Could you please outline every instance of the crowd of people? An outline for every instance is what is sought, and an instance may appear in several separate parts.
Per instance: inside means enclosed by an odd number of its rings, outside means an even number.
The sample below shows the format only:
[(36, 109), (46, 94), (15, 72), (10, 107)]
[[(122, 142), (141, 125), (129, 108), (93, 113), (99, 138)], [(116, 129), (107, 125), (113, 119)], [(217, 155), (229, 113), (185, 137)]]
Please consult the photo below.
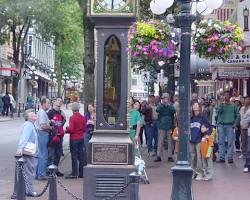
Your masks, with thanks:
[[(250, 97), (231, 97), (230, 92), (225, 91), (223, 95), (216, 99), (212, 96), (206, 96), (202, 98), (198, 97), (197, 93), (193, 93), (191, 97), (190, 129), (189, 144), (189, 155), (190, 161), (193, 171), (193, 179), (198, 180), (213, 180), (213, 162), (233, 164), (236, 157), (235, 151), (241, 153), (237, 159), (245, 159), (245, 164), (243, 172), (250, 172)], [(175, 155), (178, 151), (178, 124), (180, 112), (179, 99), (177, 95), (172, 98), (167, 93), (163, 93), (161, 100), (159, 97), (150, 96), (147, 101), (141, 101), (131, 98), (131, 104), (132, 108), (130, 112), (130, 136), (132, 140), (139, 142), (142, 146), (146, 144), (146, 147), (150, 156), (156, 156), (154, 162), (161, 162), (163, 159), (163, 150), (167, 148), (167, 158), (168, 162), (174, 162), (176, 157)]]
[[(36, 115), (34, 109), (27, 109), (24, 114), (25, 122), (20, 137), (16, 154), (24, 157), (24, 169), (27, 179), (25, 183), (26, 185), (26, 196), (37, 196), (37, 194), (34, 190), (33, 185), (33, 179), (42, 180), (48, 180), (48, 173), (47, 169), (49, 165), (53, 164), (57, 166), (59, 165), (60, 159), (63, 154), (63, 139), (65, 134), (70, 134), (70, 147), (72, 170), (70, 174), (65, 175), (57, 169), (56, 174), (58, 176), (63, 176), (67, 179), (79, 178), (83, 178), (83, 168), (87, 163), (87, 158), (86, 151), (88, 143), (92, 136), (94, 128), (95, 117), (93, 104), (87, 104), (87, 113), (84, 115), (79, 112), (80, 108), (80, 103), (71, 103), (72, 115), (69, 119), (69, 124), (64, 128), (67, 119), (65, 114), (62, 109), (63, 101), (61, 97), (56, 98), (52, 109), (51, 107), (49, 98), (43, 97), (41, 100), (41, 107)], [(30, 154), (28, 148), (34, 146), (35, 150), (33, 148)]]
[[(47, 168), (50, 164), (59, 165), (60, 159), (63, 154), (63, 142), (64, 134), (70, 134), (70, 147), (72, 166), (72, 173), (65, 175), (57, 169), (56, 176), (63, 176), (66, 178), (82, 178), (84, 166), (87, 164), (87, 160), (88, 143), (92, 136), (94, 130), (95, 120), (95, 110), (93, 104), (86, 105), (87, 112), (84, 115), (79, 112), (80, 108), (80, 103), (71, 103), (72, 115), (69, 119), (69, 125), (65, 127), (66, 120), (66, 116), (62, 109), (63, 101), (61, 97), (56, 98), (52, 109), (49, 99), (45, 97), (41, 99), (41, 105), (37, 115), (33, 109), (26, 110), (24, 114), (25, 122), (21, 134), (16, 154), (25, 157), (24, 168), (28, 180), (26, 183), (26, 194), (29, 196), (36, 196), (32, 184), (34, 177), (38, 180), (47, 180)], [(235, 160), (235, 151), (242, 152), (237, 159), (245, 158), (245, 164), (243, 172), (250, 172), (250, 97), (231, 97), (229, 92), (226, 91), (222, 97), (218, 99), (212, 97), (200, 98), (194, 92), (191, 97), (190, 114), (189, 155), (189, 159), (193, 172), (193, 179), (198, 180), (212, 180), (214, 171), (213, 168), (213, 162), (233, 164)], [(154, 162), (161, 162), (165, 160), (169, 162), (175, 162), (176, 156), (179, 146), (179, 138), (178, 125), (180, 113), (179, 97), (176, 95), (172, 99), (168, 93), (164, 93), (161, 98), (150, 96), (147, 101), (140, 102), (132, 97), (130, 99), (131, 110), (129, 110), (129, 136), (136, 144), (146, 147), (149, 155), (155, 158)], [(31, 143), (37, 147), (31, 155), (26, 153), (27, 146)], [(165, 158), (164, 150), (167, 150), (167, 158)]]
[(10, 112), (11, 114), (13, 113), (13, 109), (15, 106), (15, 100), (11, 93), (6, 92), (5, 94), (0, 94), (0, 115), (4, 116), (8, 116)]

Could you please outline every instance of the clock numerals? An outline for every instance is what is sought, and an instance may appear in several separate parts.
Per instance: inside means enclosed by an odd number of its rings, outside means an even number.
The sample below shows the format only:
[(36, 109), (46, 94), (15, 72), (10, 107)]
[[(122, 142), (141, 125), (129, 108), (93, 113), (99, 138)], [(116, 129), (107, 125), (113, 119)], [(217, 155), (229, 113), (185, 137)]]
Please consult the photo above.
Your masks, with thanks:
[(134, 3), (132, 3), (136, 0), (92, 0), (95, 2), (93, 6), (93, 11), (96, 13), (128, 13), (133, 13), (134, 9)]

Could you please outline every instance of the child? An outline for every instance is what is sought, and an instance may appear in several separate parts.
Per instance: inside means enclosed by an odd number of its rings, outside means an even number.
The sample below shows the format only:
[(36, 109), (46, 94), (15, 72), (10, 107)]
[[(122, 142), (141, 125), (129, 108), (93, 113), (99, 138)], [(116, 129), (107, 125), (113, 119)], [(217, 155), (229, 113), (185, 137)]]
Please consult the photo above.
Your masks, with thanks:
[(212, 134), (214, 139), (213, 152), (213, 162), (215, 162), (218, 156), (218, 150), (217, 135), (217, 131), (215, 126), (212, 126)]
[(172, 138), (174, 142), (174, 152), (177, 153), (178, 153), (178, 146), (179, 144), (178, 137), (179, 133), (178, 135), (178, 129), (179, 128), (175, 127), (172, 134)]
[(201, 127), (202, 140), (201, 141), (201, 153), (203, 169), (203, 176), (204, 176), (203, 180), (212, 180), (213, 174), (213, 163), (212, 159), (213, 155), (213, 145), (214, 139), (213, 135), (209, 133), (209, 128), (210, 128), (209, 124), (202, 124)]

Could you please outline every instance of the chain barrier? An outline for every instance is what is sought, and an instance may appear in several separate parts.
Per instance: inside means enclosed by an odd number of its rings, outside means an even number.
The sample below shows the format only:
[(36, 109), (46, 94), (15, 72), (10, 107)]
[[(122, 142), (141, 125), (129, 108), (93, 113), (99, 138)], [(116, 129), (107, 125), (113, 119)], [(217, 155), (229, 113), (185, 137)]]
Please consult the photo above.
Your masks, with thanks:
[(57, 179), (57, 181), (60, 187), (66, 192), (67, 192), (67, 194), (73, 198), (75, 200), (84, 200), (80, 198), (79, 198), (68, 189), (67, 190), (66, 185), (65, 187), (61, 181)]
[[(31, 186), (28, 184), (28, 180), (26, 179), (28, 179), (25, 173), (24, 167), (23, 166), (19, 166), (19, 163), (18, 165), (18, 169), (21, 170), (21, 171), (23, 174), (24, 179), (26, 188), (28, 185), (28, 188), (27, 188), (29, 192), (32, 192), (33, 189), (29, 187)], [(40, 197), (47, 191), (49, 184), (49, 180), (48, 180), (42, 191), (35, 196), (36, 197)]]
[(130, 181), (125, 185), (115, 194), (109, 197), (104, 198), (103, 200), (114, 200), (117, 196), (118, 198), (118, 195), (122, 193), (129, 185), (129, 184), (133, 183)]

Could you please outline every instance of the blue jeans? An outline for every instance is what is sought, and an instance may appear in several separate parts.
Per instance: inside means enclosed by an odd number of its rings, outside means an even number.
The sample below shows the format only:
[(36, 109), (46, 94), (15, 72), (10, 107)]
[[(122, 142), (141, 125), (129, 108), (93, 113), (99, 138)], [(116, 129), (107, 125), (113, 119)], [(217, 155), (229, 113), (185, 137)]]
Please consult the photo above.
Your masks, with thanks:
[(90, 140), (91, 140), (93, 133), (94, 132), (88, 132), (90, 133), (86, 133), (84, 137), (84, 144), (85, 146), (87, 156), (88, 154), (88, 145)]
[(38, 134), (38, 145), (39, 149), (38, 154), (38, 160), (37, 171), (36, 173), (37, 177), (41, 177), (46, 176), (47, 167), (48, 161), (48, 146), (47, 148), (49, 138), (49, 134), (45, 131), (40, 131), (39, 129)]
[(232, 125), (223, 125), (219, 124), (218, 127), (218, 132), (219, 152), (220, 160), (225, 160), (225, 147), (226, 137), (227, 139), (228, 144), (227, 151), (227, 158), (229, 159), (233, 159), (234, 146), (235, 136), (235, 134)]
[(248, 167), (249, 171), (250, 169), (250, 137), (249, 135), (247, 139), (248, 139), (247, 147), (246, 160), (245, 167)]
[(147, 142), (148, 152), (150, 152), (154, 150), (156, 151), (157, 149), (158, 138), (157, 140), (158, 130), (157, 121), (153, 121), (152, 123), (146, 123), (145, 128), (146, 133), (147, 137)]
[[(70, 140), (70, 148), (72, 164), (72, 175), (75, 176), (80, 175), (78, 176), (83, 176), (83, 168), (86, 164), (86, 153), (84, 145), (84, 139), (79, 139), (81, 140)], [(79, 175), (78, 173), (79, 171)]]

